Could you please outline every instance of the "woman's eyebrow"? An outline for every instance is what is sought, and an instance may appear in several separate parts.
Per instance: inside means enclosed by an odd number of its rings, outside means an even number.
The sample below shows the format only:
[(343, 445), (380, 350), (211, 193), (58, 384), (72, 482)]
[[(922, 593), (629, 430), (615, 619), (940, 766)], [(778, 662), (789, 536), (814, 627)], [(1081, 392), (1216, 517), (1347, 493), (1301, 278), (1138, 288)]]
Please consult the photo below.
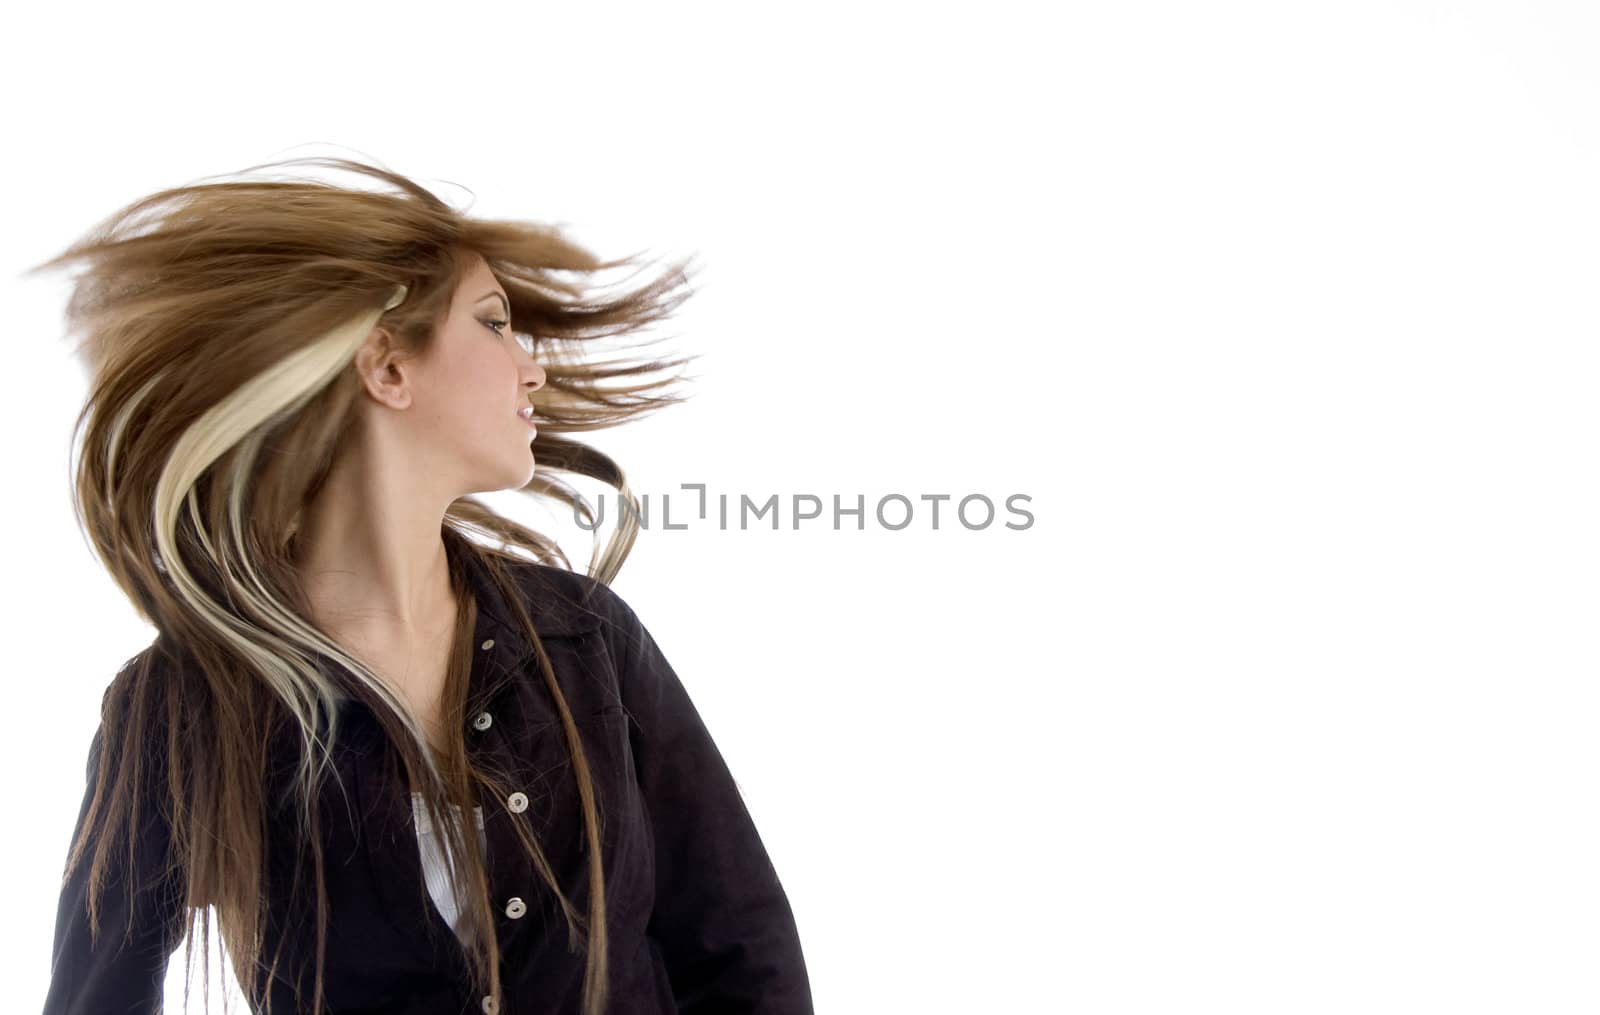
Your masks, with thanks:
[(504, 295), (497, 291), (484, 294), (479, 300), (480, 303), (492, 297), (499, 299), (503, 306), (508, 317), (510, 313), (509, 306)]

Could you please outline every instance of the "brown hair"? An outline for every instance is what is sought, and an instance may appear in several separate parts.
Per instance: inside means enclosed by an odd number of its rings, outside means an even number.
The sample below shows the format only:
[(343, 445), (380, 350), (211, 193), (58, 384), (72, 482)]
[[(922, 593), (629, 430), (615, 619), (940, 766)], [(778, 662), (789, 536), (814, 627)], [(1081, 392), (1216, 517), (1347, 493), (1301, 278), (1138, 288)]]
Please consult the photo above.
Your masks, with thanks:
[[(475, 799), (475, 786), (503, 798), (503, 786), (470, 763), (461, 722), (445, 724), (450, 738), (440, 762), (410, 712), (385, 682), (314, 625), (294, 563), (297, 526), (357, 417), (362, 390), (352, 354), (379, 321), (406, 351), (426, 351), (473, 254), (483, 257), (508, 294), (517, 332), (533, 337), (547, 382), (534, 397), (540, 429), (532, 445), (541, 469), (522, 492), (556, 498), (594, 523), (587, 501), (551, 471), (600, 479), (636, 507), (622, 471), (610, 457), (563, 434), (607, 427), (683, 400), (670, 389), (676, 377), (645, 377), (694, 358), (587, 360), (581, 343), (631, 333), (667, 317), (688, 293), (688, 263), (675, 264), (637, 286), (603, 299), (591, 274), (634, 263), (636, 258), (602, 262), (550, 225), (469, 218), (403, 175), (349, 159), (313, 158), (266, 164), (150, 195), (120, 209), (59, 255), (28, 273), (81, 262), (66, 314), (91, 382), (75, 430), (74, 507), (97, 555), (140, 614), (158, 630), (156, 648), (116, 675), (104, 696), (94, 796), (67, 859), (68, 875), (93, 844), (88, 910), (93, 930), (113, 839), (125, 837), (130, 860), (141, 808), (155, 806), (171, 820), (170, 874), (176, 872), (184, 904), (186, 969), (214, 911), (238, 983), (250, 992), (263, 958), (266, 783), (272, 730), (286, 723), (301, 748), (290, 786), (318, 885), (313, 1010), (321, 1010), (327, 914), (316, 802), (337, 730), (338, 700), (353, 696), (369, 705), (402, 758), (466, 880), (463, 944), (480, 991), (500, 999), (498, 947), (479, 842), (450, 803)], [(555, 542), (466, 496), (448, 507), (442, 529), (448, 548), (479, 555), (527, 631), (571, 750), (588, 839), (590, 905), (586, 920), (564, 897), (524, 814), (509, 814), (531, 862), (561, 899), (571, 933), (588, 924), (585, 1012), (596, 1015), (605, 1008), (606, 944), (599, 814), (577, 727), (505, 565), (527, 559), (572, 568)], [(442, 706), (448, 716), (464, 711), (476, 604), (457, 574), (453, 584), (462, 605)], [(612, 540), (590, 560), (589, 575), (609, 584), (629, 551), (638, 525), (637, 511), (622, 510)], [(297, 162), (369, 175), (387, 188), (346, 188), (308, 177), (243, 177), (249, 172)], [(490, 537), (503, 548), (477, 544), (468, 534)], [(320, 668), (319, 654), (345, 668)]]

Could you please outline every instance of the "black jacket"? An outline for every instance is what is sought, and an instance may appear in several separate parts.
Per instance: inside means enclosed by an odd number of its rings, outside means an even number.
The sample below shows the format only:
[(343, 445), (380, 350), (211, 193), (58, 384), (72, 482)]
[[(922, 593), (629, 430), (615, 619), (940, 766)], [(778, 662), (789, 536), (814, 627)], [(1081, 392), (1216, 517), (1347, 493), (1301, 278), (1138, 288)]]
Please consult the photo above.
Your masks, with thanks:
[[(627, 1015), (676, 1012), (796, 1014), (813, 1012), (808, 977), (792, 909), (737, 786), (684, 687), (632, 609), (610, 588), (583, 575), (529, 562), (510, 565), (583, 737), (601, 809), (610, 942), (609, 1012)], [(328, 1012), (453, 1015), (487, 1010), (469, 986), (464, 952), (425, 890), (409, 792), (395, 753), (368, 708), (347, 701), (334, 754), (340, 780), (329, 779), (321, 806), (329, 916), (324, 988)], [(567, 745), (532, 650), (481, 564), (462, 557), (479, 605), (465, 735), (473, 759), (517, 776), (539, 841), (577, 912), (587, 913), (589, 892), (583, 823)], [(137, 840), (134, 907), (126, 905), (120, 850), (102, 896), (100, 937), (91, 945), (86, 907), (89, 854), (62, 885), (45, 1015), (116, 1015), (159, 1012), (167, 963), (182, 934), (175, 882), (158, 880), (169, 831), (159, 816), (147, 820)], [(569, 951), (568, 929), (547, 886), (525, 857), (510, 825), (507, 803), (481, 797), (504, 986), (499, 1015), (557, 1015), (581, 1012), (584, 943)], [(255, 1005), (270, 990), (275, 1015), (296, 1012), (290, 981), (301, 976), (304, 1005), (309, 1006), (316, 909), (286, 890), (297, 863), (309, 875), (309, 856), (287, 819), (270, 823), (267, 871), (269, 908), (264, 957), (284, 943), (278, 977), (243, 985)], [(92, 740), (80, 827), (91, 795), (104, 727)]]

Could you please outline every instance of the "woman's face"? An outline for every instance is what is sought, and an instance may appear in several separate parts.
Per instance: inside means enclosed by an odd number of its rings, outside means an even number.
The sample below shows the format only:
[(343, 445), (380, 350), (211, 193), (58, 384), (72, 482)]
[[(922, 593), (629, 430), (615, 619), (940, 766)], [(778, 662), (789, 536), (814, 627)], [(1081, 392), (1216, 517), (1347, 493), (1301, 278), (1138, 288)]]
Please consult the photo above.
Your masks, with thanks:
[(447, 483), (446, 498), (525, 486), (535, 471), (531, 446), (536, 430), (516, 412), (530, 403), (529, 394), (544, 384), (546, 373), (512, 332), (505, 291), (482, 258), (475, 255), (427, 356), (412, 362), (411, 408), (407, 413), (407, 439), (413, 442), (409, 458), (417, 462), (427, 483)]

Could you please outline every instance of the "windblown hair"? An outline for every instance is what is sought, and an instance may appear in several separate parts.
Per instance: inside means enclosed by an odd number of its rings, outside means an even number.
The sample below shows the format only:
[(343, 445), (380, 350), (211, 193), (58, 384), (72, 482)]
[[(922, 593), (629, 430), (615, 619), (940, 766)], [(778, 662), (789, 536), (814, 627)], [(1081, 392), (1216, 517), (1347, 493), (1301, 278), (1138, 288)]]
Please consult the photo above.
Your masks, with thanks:
[[(65, 317), (89, 371), (89, 392), (75, 429), (74, 507), (98, 557), (158, 637), (144, 664), (119, 671), (104, 696), (95, 792), (66, 864), (69, 875), (93, 845), (88, 912), (94, 933), (110, 852), (123, 839), (131, 862), (141, 808), (156, 806), (170, 819), (173, 843), (167, 869), (183, 898), (185, 968), (192, 973), (196, 936), (208, 941), (212, 911), (238, 983), (248, 992), (277, 965), (265, 952), (267, 772), (285, 765), (267, 750), (275, 729), (289, 729), (300, 749), (288, 781), (317, 885), (313, 1011), (323, 1010), (327, 911), (316, 801), (329, 769), (341, 698), (368, 704), (403, 760), (466, 885), (461, 937), (478, 987), (504, 1005), (485, 863), (467, 816), (480, 787), (500, 799), (508, 788), (471, 763), (463, 738), (475, 604), (468, 584), (452, 581), (461, 605), (442, 705), (449, 739), (439, 758), (412, 714), (386, 682), (314, 624), (296, 564), (297, 526), (358, 420), (363, 387), (352, 361), (355, 351), (380, 321), (405, 352), (426, 353), (474, 254), (482, 257), (506, 290), (517, 332), (533, 339), (548, 380), (534, 396), (539, 428), (532, 446), (541, 469), (521, 492), (557, 499), (598, 527), (587, 500), (551, 472), (587, 476), (613, 487), (628, 505), (603, 553), (597, 544), (588, 575), (609, 584), (632, 546), (639, 518), (622, 469), (608, 456), (563, 434), (609, 427), (683, 400), (658, 373), (694, 358), (592, 360), (581, 343), (635, 332), (667, 317), (689, 292), (687, 262), (607, 299), (593, 275), (637, 260), (601, 261), (548, 225), (467, 217), (406, 176), (356, 160), (314, 158), (272, 163), (152, 194), (119, 210), (35, 272), (81, 262)], [(585, 1012), (605, 1010), (607, 951), (599, 814), (579, 732), (506, 565), (527, 559), (572, 569), (557, 543), (465, 496), (447, 508), (442, 534), (454, 552), (478, 554), (528, 633), (571, 751), (587, 835), (590, 904), (586, 918), (564, 897), (525, 814), (509, 814), (530, 861), (560, 899), (573, 940), (588, 927)], [(310, 177), (246, 177), (253, 171), (300, 161), (375, 177), (383, 187), (343, 187)]]

